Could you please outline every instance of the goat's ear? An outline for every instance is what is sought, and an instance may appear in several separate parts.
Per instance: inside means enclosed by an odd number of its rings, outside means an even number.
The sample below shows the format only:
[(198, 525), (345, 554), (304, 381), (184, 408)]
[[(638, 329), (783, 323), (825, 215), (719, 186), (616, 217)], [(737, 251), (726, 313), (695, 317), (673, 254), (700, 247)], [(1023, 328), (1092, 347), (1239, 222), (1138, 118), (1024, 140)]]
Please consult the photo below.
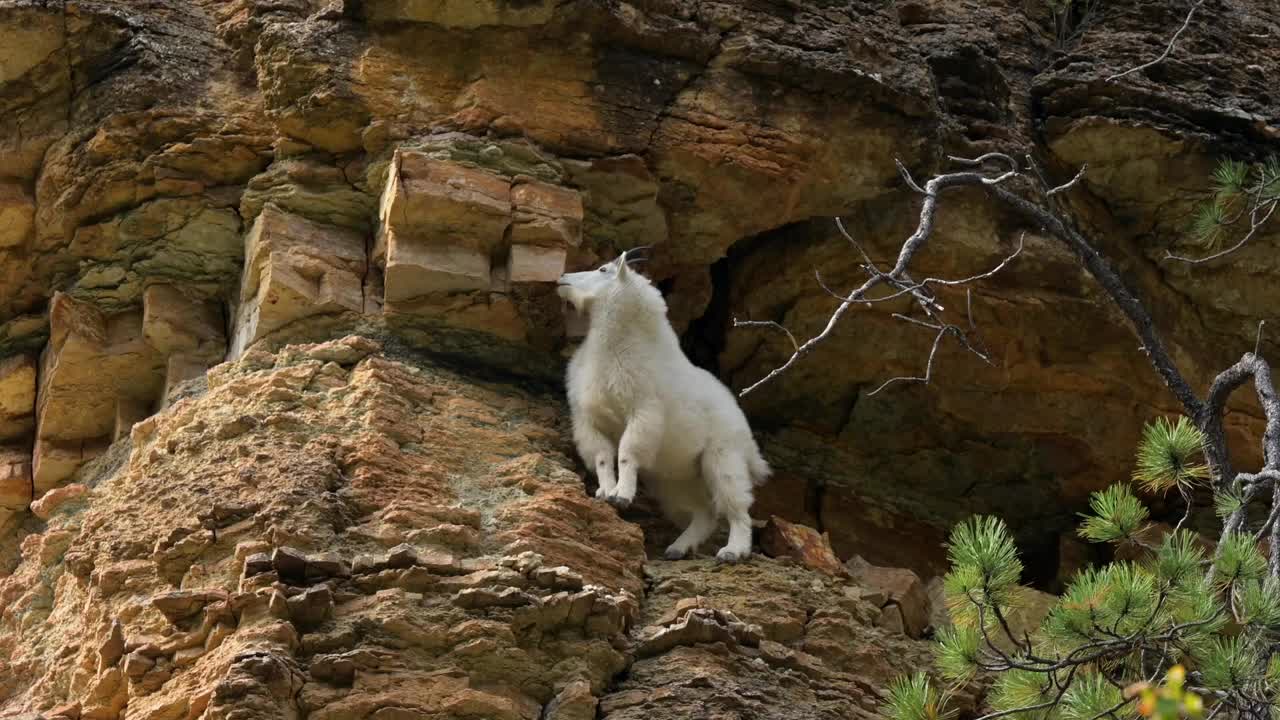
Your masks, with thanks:
[(626, 280), (630, 271), (627, 262), (627, 254), (625, 251), (617, 260), (617, 269), (616, 273), (619, 280)]

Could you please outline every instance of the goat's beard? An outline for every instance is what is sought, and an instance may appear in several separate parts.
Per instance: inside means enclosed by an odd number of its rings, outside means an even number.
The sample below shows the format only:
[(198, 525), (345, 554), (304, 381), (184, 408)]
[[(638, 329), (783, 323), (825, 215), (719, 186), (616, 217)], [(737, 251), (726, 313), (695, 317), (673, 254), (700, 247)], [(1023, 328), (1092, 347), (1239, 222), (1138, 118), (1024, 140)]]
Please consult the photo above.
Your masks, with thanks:
[(561, 286), (557, 288), (557, 293), (562, 300), (566, 311), (570, 308), (575, 312), (585, 316), (587, 313), (585, 300), (580, 293), (575, 292), (573, 288), (566, 286)]

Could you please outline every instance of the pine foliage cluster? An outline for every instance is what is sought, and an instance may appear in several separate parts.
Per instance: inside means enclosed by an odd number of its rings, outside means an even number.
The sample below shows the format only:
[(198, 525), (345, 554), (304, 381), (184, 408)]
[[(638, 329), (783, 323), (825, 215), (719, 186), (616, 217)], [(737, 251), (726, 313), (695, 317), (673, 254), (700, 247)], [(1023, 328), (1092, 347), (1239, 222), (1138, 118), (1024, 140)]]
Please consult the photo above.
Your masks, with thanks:
[[(948, 543), (950, 567), (944, 585), (952, 626), (938, 633), (935, 671), (902, 678), (892, 686), (886, 714), (895, 720), (930, 720), (954, 716), (953, 693), (980, 677), (990, 680), (985, 718), (1011, 717), (1047, 720), (1192, 716), (1280, 718), (1280, 585), (1252, 532), (1228, 532), (1212, 551), (1189, 530), (1177, 529), (1155, 543), (1145, 537), (1149, 512), (1127, 482), (1095, 493), (1078, 533), (1089, 542), (1138, 545), (1138, 560), (1113, 562), (1078, 572), (1035, 632), (1016, 637), (1008, 621), (1016, 607), (1022, 564), (1007, 526), (996, 517), (973, 517), (954, 528)], [(1163, 419), (1148, 425), (1137, 451), (1133, 483), (1147, 492), (1189, 491), (1210, 476), (1202, 457), (1203, 435), (1184, 417), (1173, 423)], [(1242, 500), (1227, 488), (1214, 500), (1220, 512), (1232, 513)], [(1169, 677), (1159, 694), (1153, 688)]]

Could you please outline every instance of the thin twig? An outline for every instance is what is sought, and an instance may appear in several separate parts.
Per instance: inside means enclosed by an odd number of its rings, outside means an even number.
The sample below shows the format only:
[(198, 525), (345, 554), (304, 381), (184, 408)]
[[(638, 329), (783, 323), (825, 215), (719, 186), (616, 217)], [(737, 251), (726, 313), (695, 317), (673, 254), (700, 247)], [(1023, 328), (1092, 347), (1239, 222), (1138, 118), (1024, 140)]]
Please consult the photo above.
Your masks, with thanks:
[[(907, 267), (915, 255), (928, 241), (932, 232), (939, 194), (947, 188), (974, 185), (992, 187), (1016, 175), (1016, 171), (1007, 172), (994, 178), (981, 172), (963, 171), (937, 176), (927, 182), (923, 190), (924, 200), (915, 232), (904, 242), (892, 269), (886, 272), (876, 270), (875, 274), (842, 300), (821, 331), (796, 347), (792, 355), (782, 364), (751, 385), (739, 392), (739, 397), (744, 397), (788, 370), (830, 336), (845, 314), (853, 304), (864, 301), (866, 294), (877, 286), (888, 283), (911, 283), (906, 277)], [(979, 163), (992, 158), (1003, 159), (1014, 165), (1013, 160), (1006, 155), (994, 153), (972, 161), (956, 159), (968, 163)]]
[(1070, 189), (1078, 183), (1083, 177), (1088, 166), (1087, 163), (1082, 164), (1078, 172), (1071, 180), (1067, 182), (1047, 190), (1046, 195), (1050, 197), (1066, 191)]
[(1250, 229), (1241, 240), (1231, 247), (1205, 257), (1194, 258), (1174, 254), (1166, 250), (1165, 260), (1175, 260), (1191, 264), (1203, 264), (1227, 256), (1237, 251), (1250, 241), (1260, 228), (1265, 225), (1280, 205), (1280, 201), (1270, 203), (1269, 208), (1260, 221), (1252, 217)]
[(909, 187), (918, 194), (925, 194), (925, 192), (915, 181), (901, 161), (895, 157), (895, 164), (900, 174)]
[(1192, 500), (1185, 488), (1179, 485), (1178, 489), (1185, 506), (1184, 512), (1181, 518), (1173, 530), (1173, 534), (1180, 530), (1189, 517), (1192, 506)]
[(1189, 10), (1181, 26), (1175, 33), (1160, 56), (1151, 61), (1117, 74), (1108, 77), (1106, 81), (1111, 82), (1133, 73), (1141, 71), (1160, 63), (1170, 55), (1182, 33), (1186, 30), (1196, 10), (1203, 4), (1204, 0), (1197, 0)]
[(795, 352), (798, 352), (800, 347), (793, 333), (780, 323), (773, 321), (741, 321), (735, 318), (733, 318), (733, 327), (770, 327), (785, 333), (791, 342)]
[[(1018, 245), (1013, 252), (1001, 260), (999, 264), (989, 270), (979, 274), (964, 278), (952, 280), (932, 277), (927, 278), (917, 283), (900, 287), (898, 291), (888, 295), (872, 298), (862, 297), (855, 301), (869, 304), (889, 301), (926, 288), (930, 285), (956, 286), (969, 284), (992, 277), (1000, 272), (1023, 251), (1025, 243), (1025, 232), (1019, 235)], [(821, 280), (820, 274), (815, 271), (819, 283), (827, 293), (842, 301), (847, 300), (851, 295), (840, 294), (834, 291)], [(841, 227), (841, 231), (856, 247), (861, 248)], [(937, 310), (945, 310), (930, 297), (931, 303)]]
[(935, 355), (942, 340), (948, 333), (954, 331), (952, 326), (945, 326), (938, 331), (928, 357), (925, 374), (918, 377), (909, 377), (903, 376), (891, 378), (871, 392), (867, 393), (867, 397), (873, 396), (895, 382), (920, 382), (927, 385), (931, 379)]

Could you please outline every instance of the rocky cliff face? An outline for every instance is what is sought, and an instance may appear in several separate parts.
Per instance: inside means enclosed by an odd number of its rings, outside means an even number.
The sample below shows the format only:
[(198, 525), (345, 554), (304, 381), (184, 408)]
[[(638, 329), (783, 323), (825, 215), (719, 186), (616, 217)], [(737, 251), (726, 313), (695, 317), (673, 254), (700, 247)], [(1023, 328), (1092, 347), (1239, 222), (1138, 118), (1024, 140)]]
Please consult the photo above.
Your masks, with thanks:
[[(1190, 377), (1201, 380), (1254, 342), (1256, 323), (1275, 303), (1275, 230), (1225, 262), (1195, 267), (1166, 263), (1218, 157), (1258, 158), (1280, 143), (1280, 12), (1262, 0), (1208, 0), (1167, 62), (1114, 81), (1108, 77), (1160, 54), (1190, 3), (1105, 2), (1071, 37), (1057, 38), (1043, 2), (600, 0), (0, 0), (0, 658), (0, 718), (65, 708), (85, 718), (638, 716), (847, 717), (869, 712), (883, 680), (914, 657), (852, 582), (765, 557), (739, 568), (647, 561), (668, 529), (639, 509), (624, 518), (584, 494), (556, 384), (573, 334), (548, 281), (637, 245), (655, 245), (651, 266), (692, 357), (741, 389), (789, 355), (787, 339), (732, 327), (732, 317), (782, 321), (800, 336), (816, 333), (836, 304), (812, 275), (839, 289), (861, 280), (860, 262), (830, 222), (837, 215), (877, 261), (889, 258), (914, 227), (919, 200), (898, 178), (894, 158), (919, 176), (947, 167), (946, 155), (1030, 152), (1063, 178), (1090, 167), (1070, 201), (1079, 220), (1146, 299)], [(1061, 534), (1088, 491), (1124, 476), (1143, 420), (1174, 409), (1121, 321), (1069, 256), (978, 194), (948, 196), (919, 274), (962, 277), (991, 268), (1025, 236), (1026, 249), (1006, 271), (973, 287), (972, 312), (994, 354), (991, 368), (944, 345), (934, 383), (866, 395), (889, 376), (918, 374), (934, 338), (892, 318), (893, 302), (857, 311), (814, 356), (744, 401), (777, 473), (755, 509), (828, 531), (837, 556), (937, 573), (948, 524), (975, 511), (1000, 513), (1015, 527), (1038, 581), (1055, 575)], [(1228, 419), (1246, 466), (1261, 424), (1245, 397)]]

